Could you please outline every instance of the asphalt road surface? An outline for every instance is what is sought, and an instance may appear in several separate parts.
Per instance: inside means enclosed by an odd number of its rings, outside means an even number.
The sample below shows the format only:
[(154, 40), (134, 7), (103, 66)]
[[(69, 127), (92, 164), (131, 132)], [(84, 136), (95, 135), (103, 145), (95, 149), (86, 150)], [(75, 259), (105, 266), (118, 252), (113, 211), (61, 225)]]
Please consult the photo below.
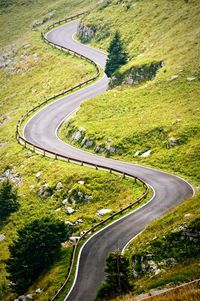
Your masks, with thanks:
[[(154, 219), (162, 215), (171, 208), (177, 205), (185, 199), (193, 195), (192, 187), (185, 181), (177, 177), (154, 169), (123, 162), (95, 155), (73, 147), (60, 140), (57, 136), (57, 131), (58, 127), (64, 119), (77, 109), (84, 100), (89, 99), (106, 91), (108, 84), (108, 79), (104, 74), (103, 78), (89, 86), (59, 100), (49, 105), (41, 110), (29, 120), (24, 129), (24, 137), (30, 142), (36, 145), (57, 153), (97, 164), (101, 164), (138, 177), (153, 187), (155, 191), (155, 195), (152, 201), (135, 212), (116, 222), (102, 231), (93, 236), (85, 245), (81, 253), (75, 282), (70, 292), (64, 300), (73, 301), (93, 301), (97, 290), (104, 277), (104, 267), (105, 259), (108, 253), (118, 248), (122, 250), (129, 240), (140, 232)], [(72, 37), (77, 29), (78, 19), (51, 31), (46, 35), (48, 40), (75, 51), (88, 57), (93, 60), (101, 66), (105, 68), (106, 55), (98, 50), (91, 48), (74, 41)]]

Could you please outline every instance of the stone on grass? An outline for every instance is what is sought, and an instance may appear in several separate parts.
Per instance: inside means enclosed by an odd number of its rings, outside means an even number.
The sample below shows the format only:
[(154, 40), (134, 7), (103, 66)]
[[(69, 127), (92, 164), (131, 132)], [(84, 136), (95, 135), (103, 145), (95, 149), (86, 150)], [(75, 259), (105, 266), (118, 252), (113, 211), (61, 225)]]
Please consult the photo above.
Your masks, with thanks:
[(40, 288), (38, 288), (34, 291), (39, 294), (40, 293), (42, 293), (42, 289)]
[(178, 75), (173, 75), (172, 77), (171, 75), (171, 80), (174, 80), (178, 78), (180, 76)]
[(82, 180), (81, 180), (77, 182), (79, 183), (77, 184), (83, 185), (86, 183)]
[(111, 212), (113, 210), (109, 209), (101, 209), (97, 211), (97, 216), (102, 216), (106, 214)]
[(145, 158), (149, 157), (151, 153), (151, 150), (149, 150), (145, 152), (139, 157)]
[(139, 149), (138, 152), (137, 150), (133, 156), (136, 157), (140, 155), (141, 153), (141, 151)]
[(41, 172), (37, 172), (35, 176), (38, 180), (39, 179), (41, 175)]
[(75, 225), (80, 225), (78, 224), (83, 223), (83, 219), (78, 219), (75, 223)]
[(0, 234), (0, 242), (4, 240), (5, 239), (5, 235), (4, 234)]
[(58, 190), (60, 190), (63, 186), (62, 182), (58, 182), (55, 189)]
[(196, 79), (196, 77), (187, 77), (187, 81), (192, 81)]
[(71, 207), (69, 206), (65, 206), (65, 210), (66, 210), (68, 214), (72, 214), (76, 211)]
[(69, 236), (69, 241), (72, 242), (77, 242), (80, 238), (80, 236), (71, 236), (70, 238)]
[(175, 139), (171, 137), (169, 139), (169, 147), (172, 147), (176, 145), (177, 143)]
[(62, 203), (63, 204), (69, 203), (68, 202), (68, 198), (67, 198), (63, 200)]
[(31, 300), (33, 299), (33, 295), (31, 294), (27, 294), (26, 297), (26, 299)]

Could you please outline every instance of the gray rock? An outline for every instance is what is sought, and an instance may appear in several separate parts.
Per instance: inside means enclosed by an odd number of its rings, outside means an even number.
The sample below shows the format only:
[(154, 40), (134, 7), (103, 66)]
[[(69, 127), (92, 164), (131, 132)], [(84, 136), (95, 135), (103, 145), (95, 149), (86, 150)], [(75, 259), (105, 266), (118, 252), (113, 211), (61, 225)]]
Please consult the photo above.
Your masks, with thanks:
[(74, 213), (75, 211), (72, 207), (68, 206), (65, 206), (65, 210), (66, 210), (69, 215), (70, 213), (70, 215)]
[(0, 234), (0, 242), (4, 240), (5, 240), (5, 235), (4, 234)]
[(41, 175), (41, 172), (37, 172), (35, 176), (38, 180), (39, 179)]
[(60, 190), (63, 186), (62, 182), (58, 182), (55, 189), (58, 190)]
[(33, 294), (27, 294), (26, 297), (26, 299), (31, 300), (33, 299)]
[(0, 182), (2, 182), (6, 180), (9, 180), (13, 183), (17, 185), (19, 185), (22, 181), (22, 180), (19, 173), (14, 173), (9, 169), (7, 169), (0, 177)]
[(138, 152), (137, 150), (133, 156), (136, 157), (140, 155), (141, 153), (141, 151), (139, 149)]
[(187, 81), (191, 81), (190, 82), (195, 80), (197, 78), (195, 77), (187, 77)]
[(81, 39), (87, 41), (91, 40), (90, 39), (94, 37), (94, 31), (89, 27), (88, 26), (81, 22), (78, 27), (78, 31), (77, 32)]
[(175, 139), (171, 137), (169, 139), (169, 147), (174, 147), (177, 143)]
[(42, 289), (40, 288), (38, 288), (34, 291), (38, 294), (42, 293)]
[(92, 146), (93, 146), (94, 142), (92, 140), (86, 139), (85, 144), (84, 142), (84, 146), (88, 148)]
[(151, 153), (151, 150), (149, 150), (145, 152), (139, 157), (145, 158), (149, 157)]

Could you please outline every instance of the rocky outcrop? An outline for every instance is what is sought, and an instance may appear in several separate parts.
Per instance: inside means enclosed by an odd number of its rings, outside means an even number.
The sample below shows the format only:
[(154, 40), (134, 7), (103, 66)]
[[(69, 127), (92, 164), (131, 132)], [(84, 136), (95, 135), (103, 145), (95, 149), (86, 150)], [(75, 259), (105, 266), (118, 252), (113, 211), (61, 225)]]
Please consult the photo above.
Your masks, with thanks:
[(148, 251), (134, 254), (132, 257), (133, 271), (133, 277), (137, 278), (145, 274), (157, 275), (158, 274), (165, 271), (168, 267), (172, 267), (185, 258), (191, 258), (197, 255), (200, 251), (200, 235), (199, 222), (200, 221), (196, 220), (193, 226), (186, 227), (184, 226), (180, 226), (176, 229), (166, 236), (160, 237), (156, 237), (150, 242), (148, 242)]
[(82, 42), (88, 42), (94, 37), (95, 33), (94, 29), (93, 29), (90, 27), (81, 22), (78, 27), (78, 31), (77, 32), (78, 36)]
[(2, 182), (6, 180), (9, 180), (13, 183), (17, 185), (19, 185), (22, 181), (22, 179), (19, 173), (16, 173), (10, 169), (7, 169), (0, 177), (0, 182)]
[(112, 77), (109, 85), (112, 88), (116, 86), (121, 84), (132, 85), (138, 85), (143, 82), (154, 79), (159, 69), (164, 66), (164, 62), (160, 61), (158, 62), (153, 62), (149, 64), (145, 64), (140, 66), (134, 66), (132, 67), (124, 73), (118, 72), (115, 73)]

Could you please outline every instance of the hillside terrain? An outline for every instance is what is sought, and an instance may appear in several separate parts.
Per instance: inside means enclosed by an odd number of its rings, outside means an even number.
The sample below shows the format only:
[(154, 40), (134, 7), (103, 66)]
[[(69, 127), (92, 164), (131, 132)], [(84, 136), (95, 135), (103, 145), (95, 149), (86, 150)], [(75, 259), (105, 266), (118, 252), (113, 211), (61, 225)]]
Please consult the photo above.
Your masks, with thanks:
[[(65, 54), (50, 47), (41, 40), (41, 31), (54, 21), (83, 11), (90, 8), (93, 1), (37, 1), (0, 1), (0, 21), (1, 27), (0, 36), (1, 42), (0, 65), (0, 93), (1, 97), (0, 110), (1, 141), (0, 146), (0, 183), (8, 179), (18, 191), (20, 205), (19, 210), (9, 216), (7, 221), (0, 225), (0, 300), (13, 300), (18, 296), (11, 293), (5, 267), (5, 261), (9, 256), (8, 248), (17, 237), (17, 231), (21, 229), (35, 219), (51, 216), (64, 221), (72, 225), (73, 230), (71, 234), (76, 236), (106, 217), (96, 215), (98, 210), (108, 208), (114, 212), (125, 206), (142, 194), (143, 190), (142, 185), (133, 183), (128, 179), (122, 179), (118, 176), (63, 162), (41, 157), (19, 145), (15, 138), (15, 131), (17, 122), (23, 113), (48, 97), (75, 85), (82, 81), (90, 78), (96, 74), (93, 66), (71, 55)], [(66, 243), (63, 247), (59, 260), (54, 263), (50, 270), (44, 272), (29, 291), (36, 295), (37, 300), (49, 300), (64, 281), (70, 261), (72, 245)], [(79, 197), (79, 205), (69, 205), (75, 209), (74, 213), (70, 215), (65, 207), (64, 199)], [(39, 287), (43, 293), (34, 293)]]
[[(91, 77), (95, 74), (95, 67), (71, 55), (65, 54), (50, 47), (41, 40), (40, 32), (47, 26), (58, 19), (93, 8), (92, 12), (82, 19), (77, 39), (106, 51), (113, 34), (119, 29), (129, 54), (129, 62), (115, 73), (111, 81), (110, 90), (103, 95), (83, 104), (77, 114), (61, 127), (61, 137), (68, 142), (96, 153), (124, 160), (152, 166), (175, 173), (189, 180), (195, 187), (197, 192), (195, 197), (188, 200), (151, 225), (130, 244), (125, 254), (129, 259), (132, 270), (131, 281), (136, 285), (130, 296), (124, 296), (124, 300), (129, 300), (133, 295), (147, 292), (152, 289), (178, 284), (199, 278), (199, 220), (200, 216), (198, 187), (200, 174), (199, 165), (199, 84), (200, 75), (198, 62), (200, 26), (199, 19), (200, 6), (197, 0), (186, 1), (180, 0), (168, 2), (164, 0), (142, 1), (106, 0), (101, 1), (83, 0), (34, 1), (18, 0), (0, 0), (1, 45), (0, 62), (0, 84), (1, 106), (0, 181), (10, 179), (18, 191), (20, 199), (20, 209), (12, 214), (6, 222), (0, 225), (0, 299), (7, 301), (12, 300), (18, 296), (11, 292), (5, 268), (5, 261), (9, 256), (8, 248), (17, 236), (17, 231), (38, 217), (52, 216), (72, 225), (72, 235), (77, 236), (104, 218), (97, 215), (97, 211), (103, 208), (109, 208), (114, 212), (127, 205), (143, 193), (143, 187), (139, 184), (112, 174), (38, 156), (18, 144), (15, 138), (15, 128), (18, 120), (25, 111), (46, 98)], [(64, 281), (69, 264), (73, 246), (67, 242), (63, 246), (61, 256), (30, 288), (28, 293), (33, 294), (35, 300), (49, 300)], [(63, 202), (70, 199), (74, 214), (69, 214)], [(82, 132), (80, 141), (71, 139), (78, 131)], [(78, 200), (77, 204), (73, 204), (74, 198)], [(40, 288), (43, 293), (35, 293)], [(141, 155), (147, 153), (146, 157)]]

